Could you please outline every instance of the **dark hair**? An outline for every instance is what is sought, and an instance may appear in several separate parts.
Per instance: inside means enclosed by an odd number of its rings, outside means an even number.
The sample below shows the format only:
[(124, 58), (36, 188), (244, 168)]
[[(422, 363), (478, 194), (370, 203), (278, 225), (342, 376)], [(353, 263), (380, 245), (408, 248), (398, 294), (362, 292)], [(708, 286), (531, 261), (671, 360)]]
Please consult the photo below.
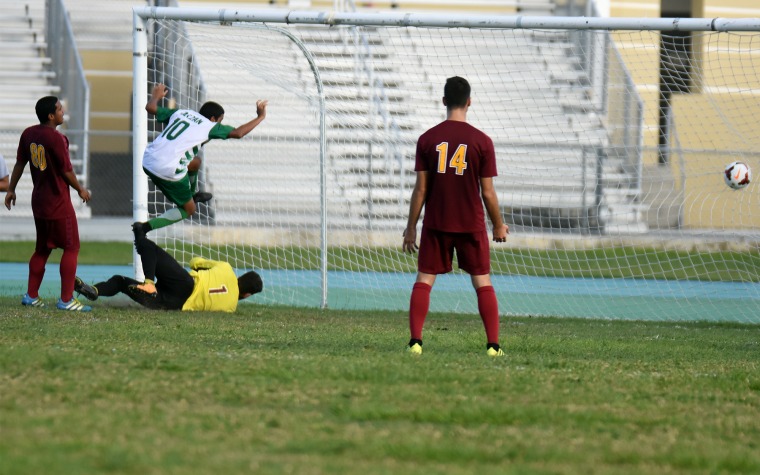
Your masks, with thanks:
[(239, 295), (241, 299), (244, 294), (256, 294), (262, 291), (263, 287), (263, 283), (261, 278), (255, 271), (250, 271), (238, 277), (238, 283)]
[(38, 100), (35, 106), (35, 111), (40, 123), (45, 125), (49, 120), (49, 114), (56, 114), (56, 105), (59, 100), (56, 96), (45, 96)]
[(218, 118), (225, 114), (224, 108), (219, 104), (215, 102), (210, 101), (203, 104), (199, 111), (201, 115), (208, 119), (214, 117)]
[(467, 80), (460, 77), (456, 76), (447, 79), (444, 89), (444, 97), (446, 100), (446, 104), (448, 108), (460, 108), (466, 106), (468, 100), (471, 92), (471, 88)]

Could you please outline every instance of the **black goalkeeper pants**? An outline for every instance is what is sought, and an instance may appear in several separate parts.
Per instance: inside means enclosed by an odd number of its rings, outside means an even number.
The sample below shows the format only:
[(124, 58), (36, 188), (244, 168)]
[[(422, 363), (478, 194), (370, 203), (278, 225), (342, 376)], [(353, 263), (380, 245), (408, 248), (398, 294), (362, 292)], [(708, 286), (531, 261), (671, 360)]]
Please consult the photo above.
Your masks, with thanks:
[(99, 296), (113, 296), (120, 292), (125, 294), (142, 305), (151, 309), (172, 310), (180, 310), (192, 293), (194, 286), (194, 280), (184, 268), (169, 254), (149, 239), (143, 238), (136, 245), (137, 252), (141, 257), (145, 278), (155, 281), (157, 295), (155, 299), (135, 298), (127, 290), (130, 285), (136, 285), (141, 283), (126, 276), (115, 275), (106, 281), (94, 284), (98, 291)]

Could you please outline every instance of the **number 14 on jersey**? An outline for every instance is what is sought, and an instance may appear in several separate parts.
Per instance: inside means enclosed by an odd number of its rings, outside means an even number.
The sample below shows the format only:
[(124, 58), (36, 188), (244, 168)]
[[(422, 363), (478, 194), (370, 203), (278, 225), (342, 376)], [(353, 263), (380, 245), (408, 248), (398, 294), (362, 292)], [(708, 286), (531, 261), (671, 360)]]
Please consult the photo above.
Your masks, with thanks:
[[(462, 175), (467, 168), (466, 156), (467, 148), (467, 144), (459, 144), (448, 162), (448, 167), (454, 168), (457, 175)], [(448, 142), (443, 142), (436, 146), (436, 150), (438, 151), (438, 164), (437, 173), (446, 173), (447, 169), (447, 162), (449, 145)]]

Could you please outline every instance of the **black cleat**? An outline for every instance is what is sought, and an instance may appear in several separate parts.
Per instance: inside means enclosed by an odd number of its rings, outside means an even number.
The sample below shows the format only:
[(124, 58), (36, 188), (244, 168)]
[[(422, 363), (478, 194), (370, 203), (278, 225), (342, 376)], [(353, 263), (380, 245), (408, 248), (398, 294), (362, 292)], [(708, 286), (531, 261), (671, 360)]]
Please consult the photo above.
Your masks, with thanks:
[(140, 285), (129, 285), (125, 293), (134, 301), (143, 306), (153, 309), (157, 308), (156, 302), (157, 300), (157, 292), (148, 292), (140, 288)]
[(150, 225), (146, 222), (136, 222), (132, 224), (132, 230), (134, 234), (135, 240), (135, 244), (142, 240), (146, 238), (147, 233), (151, 230)]
[(98, 296), (98, 291), (95, 287), (85, 283), (82, 279), (76, 276), (74, 290), (85, 297), (89, 300), (93, 301), (97, 300)]
[(200, 203), (204, 203), (210, 201), (213, 197), (214, 196), (210, 193), (206, 192), (199, 192), (194, 195), (193, 194), (193, 199), (196, 204)]

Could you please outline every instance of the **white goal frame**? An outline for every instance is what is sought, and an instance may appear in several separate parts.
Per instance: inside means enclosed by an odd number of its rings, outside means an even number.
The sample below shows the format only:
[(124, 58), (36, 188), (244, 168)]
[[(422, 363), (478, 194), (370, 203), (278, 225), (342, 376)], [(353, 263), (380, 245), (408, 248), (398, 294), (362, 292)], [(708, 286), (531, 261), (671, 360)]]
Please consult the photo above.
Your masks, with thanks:
[[(405, 13), (398, 12), (368, 13), (328, 11), (304, 11), (281, 9), (263, 9), (160, 7), (134, 7), (133, 12), (133, 94), (132, 98), (134, 123), (133, 134), (133, 217), (136, 222), (148, 220), (148, 180), (142, 169), (142, 156), (148, 141), (148, 117), (143, 105), (148, 94), (148, 42), (147, 21), (152, 20), (182, 20), (226, 23), (241, 22), (266, 25), (270, 29), (277, 29), (275, 25), (295, 24), (337, 26), (381, 26), (494, 29), (589, 30), (638, 30), (697, 32), (760, 32), (760, 18), (618, 18), (476, 15)], [(296, 43), (311, 66), (320, 98), (320, 132), (321, 248), (322, 308), (327, 307), (328, 285), (326, 190), (325, 168), (326, 150), (325, 125), (325, 100), (319, 71), (308, 49), (298, 39), (282, 29), (282, 33)], [(135, 254), (135, 273), (138, 279), (143, 275), (139, 260)]]

